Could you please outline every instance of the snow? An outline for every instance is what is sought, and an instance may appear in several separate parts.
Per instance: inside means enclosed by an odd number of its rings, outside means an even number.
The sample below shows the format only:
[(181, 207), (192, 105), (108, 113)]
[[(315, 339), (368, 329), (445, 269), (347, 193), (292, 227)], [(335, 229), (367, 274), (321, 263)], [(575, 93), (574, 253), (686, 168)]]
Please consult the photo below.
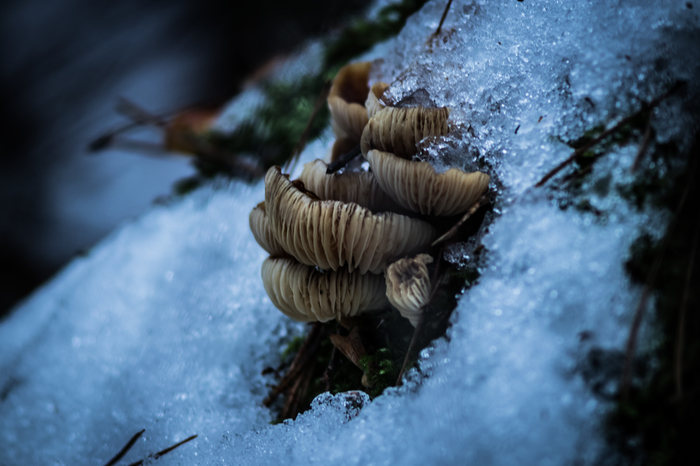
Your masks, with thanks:
[[(141, 428), (147, 431), (123, 461), (132, 462), (196, 433), (200, 437), (158, 461), (164, 464), (488, 464), (593, 464), (605, 447), (599, 424), (608, 407), (588, 390), (577, 368), (591, 347), (622, 349), (639, 295), (622, 268), (630, 245), (642, 229), (660, 234), (669, 216), (664, 212), (634, 210), (611, 189), (604, 196), (591, 187), (610, 174), (614, 185), (628, 183), (637, 144), (613, 149), (600, 160), (582, 188), (587, 198), (604, 216), (559, 208), (557, 193), (532, 185), (572, 151), (559, 140), (573, 139), (597, 124), (617, 121), (669, 88), (676, 79), (692, 79), (700, 63), (693, 40), (699, 25), (697, 6), (688, 9), (686, 2), (639, 5), (635, 2), (455, 2), (443, 28), (445, 40), (427, 41), (439, 20), (445, 2), (431, 2), (410, 19), (399, 37), (375, 48), (366, 58), (384, 58), (372, 79), (398, 80), (390, 90), (398, 100), (424, 88), (437, 105), (453, 106), (451, 136), (440, 142), (449, 149), (424, 153), (435, 165), (485, 166), (498, 192), (494, 219), (482, 241), (486, 252), (479, 281), (462, 295), (447, 335), (422, 352), (419, 371), (409, 371), (407, 383), (371, 401), (356, 393), (319, 396), (312, 410), (280, 425), (269, 425), (274, 415), (260, 404), (272, 379), (259, 373), (278, 362), (284, 344), (305, 328), (286, 319), (266, 298), (258, 272), (265, 255), (248, 230), (247, 213), (264, 197), (263, 186), (220, 181), (158, 208), (114, 233), (19, 307), (0, 327), (0, 464), (104, 464)], [(685, 147), (697, 120), (673, 97), (655, 111), (653, 124), (660, 137)], [(325, 156), (333, 140), (328, 131), (304, 151), (303, 161)], [(470, 245), (457, 245), (447, 252), (448, 259), (469, 263)], [(697, 96), (697, 84), (690, 82), (688, 95)]]

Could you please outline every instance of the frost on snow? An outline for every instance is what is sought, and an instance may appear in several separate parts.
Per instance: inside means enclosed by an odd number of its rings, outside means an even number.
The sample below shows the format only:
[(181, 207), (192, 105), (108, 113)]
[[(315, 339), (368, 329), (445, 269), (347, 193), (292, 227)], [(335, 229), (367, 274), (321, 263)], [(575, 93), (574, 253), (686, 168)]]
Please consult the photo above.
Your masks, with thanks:
[[(639, 293), (622, 270), (630, 246), (642, 226), (658, 235), (667, 223), (667, 212), (634, 210), (612, 190), (589, 190), (589, 202), (606, 216), (561, 209), (551, 188), (533, 188), (534, 183), (572, 152), (562, 141), (573, 140), (600, 123), (610, 126), (681, 80), (690, 81), (688, 93), (696, 96), (698, 13), (681, 2), (641, 5), (637, 2), (454, 2), (440, 38), (430, 40), (446, 2), (431, 2), (410, 19), (399, 37), (376, 47), (368, 58), (381, 58), (371, 79), (392, 82), (391, 97), (428, 96), (436, 105), (452, 107), (453, 135), (426, 147), (421, 155), (437, 166), (481, 167), (491, 174), (498, 192), (495, 218), (482, 242), (487, 252), (479, 281), (462, 296), (447, 336), (422, 353), (419, 370), (408, 373), (408, 383), (370, 402), (363, 394), (321, 395), (312, 409), (292, 422), (269, 426), (273, 415), (260, 404), (272, 379), (260, 375), (263, 368), (277, 363), (282, 344), (304, 329), (275, 310), (266, 297), (258, 271), (265, 256), (248, 230), (247, 214), (264, 195), (262, 186), (219, 182), (152, 212), (113, 234), (86, 257), (78, 259), (0, 324), (0, 464), (104, 464), (141, 428), (147, 431), (124, 461), (132, 462), (196, 433), (200, 437), (159, 461), (165, 464), (508, 464), (586, 464), (594, 462), (604, 447), (600, 425), (607, 406), (592, 395), (576, 368), (592, 347), (623, 348)], [(685, 146), (696, 122), (676, 97), (655, 109), (653, 123), (658, 139)], [(598, 161), (586, 187), (608, 175), (613, 185), (630, 182), (636, 143), (613, 150)], [(328, 133), (305, 150), (304, 160), (325, 156), (332, 142)], [(446, 249), (446, 259), (468, 264), (471, 244)]]

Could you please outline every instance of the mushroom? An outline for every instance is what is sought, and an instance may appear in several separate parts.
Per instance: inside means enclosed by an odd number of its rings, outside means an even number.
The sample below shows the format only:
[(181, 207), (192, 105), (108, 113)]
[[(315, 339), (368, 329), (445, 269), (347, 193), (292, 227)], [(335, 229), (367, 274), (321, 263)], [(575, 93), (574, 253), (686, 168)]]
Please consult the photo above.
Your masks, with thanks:
[(373, 149), (392, 152), (401, 158), (409, 158), (417, 152), (416, 143), (429, 136), (439, 136), (448, 134), (447, 120), (450, 112), (448, 107), (434, 108), (426, 108), (422, 107), (406, 108), (386, 107), (375, 114), (368, 122), (364, 129), (361, 139), (361, 153), (366, 157), (368, 152)]
[(348, 203), (353, 202), (374, 212), (385, 211), (396, 211), (401, 209), (379, 186), (373, 173), (368, 171), (347, 171), (340, 173), (327, 174), (328, 164), (319, 159), (305, 164), (299, 179), (304, 183), (305, 188), (312, 192), (322, 200), (335, 200)]
[(465, 211), (476, 202), (486, 189), (490, 179), (489, 175), (479, 172), (467, 173), (457, 168), (451, 168), (443, 173), (437, 173), (433, 167), (427, 162), (418, 162), (402, 159), (389, 152), (370, 150), (366, 156), (374, 174), (375, 178), (381, 189), (400, 205), (405, 208), (428, 215), (448, 216), (457, 214)]
[(273, 304), (286, 315), (298, 321), (318, 321), (322, 322), (354, 316), (364, 312), (382, 309), (387, 303), (385, 281), (381, 275), (351, 273), (345, 268), (336, 271), (322, 272), (313, 267), (301, 264), (292, 259), (278, 258), (268, 258), (262, 264), (262, 275), (264, 287)]
[(369, 91), (368, 80), (372, 62), (359, 62), (347, 65), (340, 69), (334, 80), (327, 100), (331, 115), (334, 132), (338, 138), (348, 138), (359, 140), (362, 134), (363, 129), (368, 121), (367, 112), (363, 105)]
[(367, 116), (371, 119), (374, 115), (387, 106), (386, 103), (380, 100), (385, 92), (390, 86), (389, 84), (382, 82), (377, 82), (371, 87), (367, 98), (365, 102), (365, 107), (367, 112)]
[(265, 178), (265, 196), (266, 212), (275, 238), (285, 251), (304, 264), (317, 266), (324, 270), (336, 270), (346, 264), (350, 272), (357, 268), (362, 275), (367, 272), (380, 273), (391, 258), (405, 256), (427, 245), (435, 235), (435, 229), (426, 222), (393, 213), (372, 214), (370, 210), (356, 204), (329, 200), (321, 201), (305, 191), (303, 183), (298, 180), (292, 183), (276, 166), (269, 169)]
[(430, 298), (431, 288), (427, 265), (433, 262), (432, 256), (425, 254), (420, 254), (415, 257), (401, 259), (388, 266), (385, 273), (387, 298), (392, 305), (398, 309), (401, 315), (409, 320), (416, 328), (424, 309)]
[(256, 206), (251, 212), (249, 216), (249, 225), (255, 239), (260, 246), (272, 256), (286, 256), (287, 254), (281, 246), (275, 239), (270, 226), (265, 207), (265, 202), (263, 201)]

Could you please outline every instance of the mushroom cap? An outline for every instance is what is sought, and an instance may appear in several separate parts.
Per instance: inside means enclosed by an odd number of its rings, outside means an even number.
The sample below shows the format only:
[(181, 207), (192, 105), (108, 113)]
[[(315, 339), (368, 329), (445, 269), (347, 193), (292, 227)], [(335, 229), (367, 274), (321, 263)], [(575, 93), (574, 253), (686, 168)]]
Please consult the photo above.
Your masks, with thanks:
[(324, 322), (346, 316), (354, 316), (361, 313), (381, 309), (387, 305), (387, 301), (385, 281), (381, 275), (350, 273), (344, 268), (337, 271), (322, 272), (313, 267), (301, 264), (292, 259), (278, 258), (268, 258), (262, 264), (262, 275), (264, 287), (272, 303), (286, 315), (298, 321), (317, 321)]
[(429, 136), (439, 136), (448, 134), (447, 120), (450, 112), (449, 107), (433, 108), (416, 107), (407, 108), (386, 107), (375, 114), (368, 122), (363, 131), (361, 139), (361, 146), (362, 154), (366, 157), (368, 152), (373, 149), (391, 152), (402, 158), (409, 158), (417, 152), (416, 143)]
[(380, 100), (385, 91), (391, 86), (387, 83), (381, 82), (377, 82), (371, 87), (367, 98), (365, 102), (365, 106), (367, 113), (368, 118), (371, 118), (382, 109), (386, 108), (387, 104)]
[(369, 90), (368, 81), (372, 62), (360, 62), (347, 65), (340, 69), (333, 81), (327, 100), (331, 115), (334, 132), (338, 138), (351, 138), (359, 141), (364, 127), (368, 121), (367, 112), (363, 105)]
[(398, 157), (391, 153), (374, 150), (370, 150), (366, 157), (374, 173), (376, 181), (384, 192), (400, 205), (408, 209), (427, 215), (447, 216), (457, 214), (465, 211), (476, 202), (486, 189), (490, 179), (489, 175), (479, 172), (467, 173), (457, 168), (451, 168), (443, 173), (437, 173), (433, 167), (427, 162), (418, 162), (406, 160)]
[(330, 174), (326, 173), (328, 165), (319, 158), (306, 164), (299, 178), (304, 184), (305, 188), (312, 192), (321, 200), (335, 200), (348, 203), (352, 202), (376, 212), (381, 211), (395, 211), (402, 209), (379, 186), (373, 173), (368, 171), (347, 171)]
[(265, 202), (263, 201), (256, 206), (251, 212), (249, 216), (249, 225), (255, 239), (260, 246), (272, 256), (286, 256), (286, 253), (279, 243), (275, 239), (270, 226), (265, 207)]
[(432, 256), (425, 254), (420, 254), (415, 257), (401, 259), (388, 266), (385, 273), (387, 298), (392, 305), (398, 309), (402, 316), (408, 319), (415, 328), (424, 309), (429, 299), (431, 291), (430, 279), (426, 265), (433, 262)]
[(330, 200), (320, 201), (298, 188), (300, 181), (293, 182), (283, 175), (279, 167), (270, 167), (265, 178), (265, 199), (267, 215), (275, 238), (285, 251), (304, 264), (317, 266), (324, 270), (337, 270), (346, 264), (350, 272), (357, 268), (360, 273), (379, 273), (392, 258), (404, 256), (428, 245), (435, 234), (434, 228), (426, 222), (393, 213), (372, 214), (370, 210), (356, 204)]

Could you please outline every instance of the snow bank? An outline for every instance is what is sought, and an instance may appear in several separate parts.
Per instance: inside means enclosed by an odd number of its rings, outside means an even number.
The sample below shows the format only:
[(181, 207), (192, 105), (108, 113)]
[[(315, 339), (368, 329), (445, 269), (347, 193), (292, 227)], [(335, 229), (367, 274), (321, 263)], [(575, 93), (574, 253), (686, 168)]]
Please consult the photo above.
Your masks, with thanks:
[[(318, 397), (313, 409), (292, 422), (271, 426), (272, 414), (261, 405), (269, 380), (259, 374), (264, 367), (275, 364), (284, 341), (303, 330), (274, 309), (265, 296), (259, 273), (264, 254), (248, 231), (247, 214), (263, 196), (263, 186), (220, 182), (154, 211), (112, 235), (86, 257), (76, 261), (0, 324), (0, 464), (104, 464), (140, 428), (147, 431), (124, 461), (132, 462), (197, 432), (200, 437), (159, 461), (165, 464), (499, 464), (591, 464), (604, 448), (599, 425), (606, 408), (589, 392), (575, 368), (591, 347), (622, 348), (639, 291), (630, 285), (622, 267), (629, 247), (642, 226), (661, 231), (665, 213), (634, 211), (616, 194), (615, 185), (627, 183), (637, 144), (610, 150), (584, 184), (583, 192), (603, 216), (559, 208), (558, 194), (532, 185), (572, 151), (564, 143), (600, 123), (610, 124), (669, 88), (675, 80), (697, 76), (698, 9), (688, 2), (640, 5), (635, 2), (454, 2), (440, 39), (428, 41), (438, 22), (445, 2), (431, 2), (411, 18), (399, 37), (376, 48), (368, 57), (384, 57), (372, 79), (397, 80), (390, 92), (399, 99), (423, 88), (436, 104), (453, 106), (453, 135), (423, 155), (437, 165), (481, 166), (491, 173), (499, 193), (495, 218), (482, 242), (487, 250), (478, 283), (462, 296), (447, 336), (421, 354), (421, 374), (412, 370), (407, 384), (370, 402), (359, 394)], [(676, 141), (683, 148), (695, 123), (676, 97), (655, 110), (653, 122), (659, 139)], [(324, 156), (332, 142), (328, 134), (306, 149), (305, 160)], [(451, 260), (470, 261), (468, 244), (447, 251)], [(591, 188), (607, 176), (612, 187), (605, 192)]]

